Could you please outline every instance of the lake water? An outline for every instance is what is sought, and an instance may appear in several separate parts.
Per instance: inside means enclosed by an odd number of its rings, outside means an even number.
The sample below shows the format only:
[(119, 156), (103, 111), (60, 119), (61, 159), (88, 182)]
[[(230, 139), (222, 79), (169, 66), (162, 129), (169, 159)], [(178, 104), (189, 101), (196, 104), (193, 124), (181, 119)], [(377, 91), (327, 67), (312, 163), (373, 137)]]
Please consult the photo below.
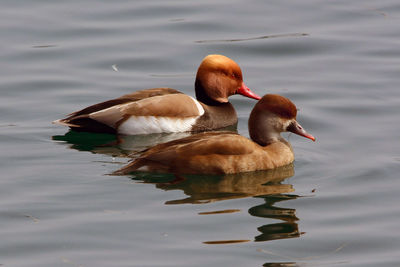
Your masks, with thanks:
[[(229, 1), (225, 0), (183, 1), (29, 1), (2, 0), (0, 12), (0, 89), (0, 142), (1, 146), (0, 213), (0, 266), (7, 266), (364, 266), (400, 266), (400, 193), (400, 87), (400, 2), (394, 0), (372, 1), (329, 1), (317, 0), (295, 1)], [(274, 171), (228, 176), (194, 176), (179, 184), (170, 185), (170, 175), (143, 175), (115, 176), (107, 175), (129, 162), (127, 156), (132, 149), (138, 149), (169, 136), (127, 137), (116, 138), (112, 135), (74, 133), (50, 123), (75, 110), (140, 89), (167, 86), (194, 96), (193, 86), (196, 70), (202, 58), (211, 53), (223, 54), (237, 61), (242, 68), (246, 84), (257, 94), (276, 93), (289, 97), (299, 108), (298, 121), (317, 138), (316, 142), (285, 133), (294, 147), (296, 158), (294, 165)], [(234, 95), (231, 100), (239, 115), (238, 132), (248, 137), (247, 119), (255, 101)]]

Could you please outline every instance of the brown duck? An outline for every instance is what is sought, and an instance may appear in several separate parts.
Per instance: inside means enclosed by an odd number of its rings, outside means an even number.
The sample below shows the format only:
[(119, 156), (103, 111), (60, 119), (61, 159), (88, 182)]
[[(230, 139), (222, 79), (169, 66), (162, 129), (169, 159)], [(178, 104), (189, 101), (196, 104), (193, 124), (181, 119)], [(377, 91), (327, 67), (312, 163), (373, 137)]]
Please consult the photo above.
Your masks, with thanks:
[(198, 69), (195, 82), (195, 91), (197, 100), (174, 89), (168, 88), (157, 88), (142, 90), (107, 101), (93, 105), (79, 111), (74, 112), (66, 118), (54, 121), (54, 123), (63, 125), (77, 131), (112, 133), (131, 135), (156, 133), (191, 132), (206, 131), (226, 127), (237, 123), (237, 116), (234, 108), (228, 100), (229, 95), (239, 94), (259, 100), (259, 96), (255, 94), (244, 84), (240, 67), (231, 59), (222, 55), (209, 55), (203, 59)]
[(135, 171), (166, 172), (178, 174), (227, 174), (272, 169), (289, 164), (294, 161), (294, 155), (290, 143), (281, 137), (280, 133), (288, 131), (315, 141), (314, 137), (305, 131), (296, 120), (297, 110), (295, 105), (287, 98), (277, 95), (267, 94), (254, 106), (249, 119), (249, 131), (251, 140), (235, 133), (227, 132), (210, 132), (197, 134), (184, 138), (157, 145), (145, 151), (136, 159), (114, 174), (125, 174)]

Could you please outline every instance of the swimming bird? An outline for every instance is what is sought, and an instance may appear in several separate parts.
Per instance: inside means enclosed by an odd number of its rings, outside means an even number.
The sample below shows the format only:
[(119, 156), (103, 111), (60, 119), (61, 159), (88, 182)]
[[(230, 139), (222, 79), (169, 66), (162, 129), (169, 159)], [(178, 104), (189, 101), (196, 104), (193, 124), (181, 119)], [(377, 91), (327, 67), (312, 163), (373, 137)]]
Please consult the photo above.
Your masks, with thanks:
[(237, 117), (235, 109), (228, 100), (229, 95), (240, 94), (257, 100), (261, 98), (250, 90), (243, 81), (242, 72), (238, 64), (228, 57), (221, 55), (208, 55), (202, 61), (198, 69), (195, 82), (195, 92), (197, 100), (172, 88), (155, 88), (142, 90), (100, 103), (88, 107), (70, 114), (66, 118), (54, 121), (53, 123), (67, 126), (74, 130), (79, 131), (111, 133), (130, 135), (157, 133), (188, 132), (197, 132), (223, 128), (237, 123)]
[(305, 131), (296, 120), (297, 111), (296, 107), (289, 99), (279, 95), (267, 94), (255, 105), (249, 117), (248, 125), (251, 140), (233, 132), (208, 132), (196, 134), (188, 137), (160, 144), (146, 150), (137, 158), (113, 174), (125, 174), (135, 171), (164, 172), (178, 174), (228, 174), (273, 169), (292, 163), (295, 159), (290, 143), (281, 136), (281, 132), (288, 131), (315, 141), (314, 137)]

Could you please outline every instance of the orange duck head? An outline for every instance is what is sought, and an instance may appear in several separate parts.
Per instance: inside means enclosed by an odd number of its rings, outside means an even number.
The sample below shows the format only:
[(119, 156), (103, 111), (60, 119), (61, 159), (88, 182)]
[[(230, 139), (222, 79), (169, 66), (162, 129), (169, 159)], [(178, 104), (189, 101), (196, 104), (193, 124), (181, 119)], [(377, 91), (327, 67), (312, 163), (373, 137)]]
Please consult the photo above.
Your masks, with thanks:
[(228, 57), (221, 55), (209, 55), (204, 58), (199, 67), (197, 72), (195, 86), (196, 96), (198, 100), (204, 103), (209, 104), (228, 103), (228, 97), (235, 94), (240, 94), (258, 100), (262, 98), (254, 93), (244, 84), (241, 70), (238, 64)]

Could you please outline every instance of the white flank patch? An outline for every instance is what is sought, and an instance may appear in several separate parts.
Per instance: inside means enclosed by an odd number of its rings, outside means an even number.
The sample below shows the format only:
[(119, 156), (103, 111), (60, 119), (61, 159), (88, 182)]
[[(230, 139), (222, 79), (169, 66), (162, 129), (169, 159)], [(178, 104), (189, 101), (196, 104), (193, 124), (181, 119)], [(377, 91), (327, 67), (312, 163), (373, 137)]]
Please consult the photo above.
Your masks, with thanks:
[(195, 104), (197, 108), (200, 115), (201, 116), (205, 113), (204, 109), (200, 103), (195, 99), (193, 97), (189, 96), (193, 101)]
[(121, 124), (118, 129), (118, 133), (122, 134), (131, 135), (143, 134), (158, 133), (166, 133), (183, 132), (190, 131), (192, 127), (195, 123), (198, 117), (199, 116), (183, 118), (169, 117), (142, 116), (141, 116), (132, 116)]
[[(157, 133), (167, 133), (186, 132), (191, 130), (197, 119), (205, 113), (205, 110), (197, 100), (190, 96), (186, 96), (185, 101), (189, 101), (192, 100), (196, 107), (198, 112), (191, 111), (191, 114), (196, 114), (196, 116), (190, 117), (173, 117), (151, 116), (132, 116), (121, 124), (118, 128), (118, 133), (122, 134), (131, 135)], [(123, 119), (125, 113), (125, 109), (129, 109), (130, 107), (145, 108), (151, 104), (167, 99), (165, 96), (154, 96), (156, 97), (147, 98), (136, 102), (116, 105), (106, 109), (91, 113), (89, 117), (114, 128), (116, 127), (117, 122)]]

